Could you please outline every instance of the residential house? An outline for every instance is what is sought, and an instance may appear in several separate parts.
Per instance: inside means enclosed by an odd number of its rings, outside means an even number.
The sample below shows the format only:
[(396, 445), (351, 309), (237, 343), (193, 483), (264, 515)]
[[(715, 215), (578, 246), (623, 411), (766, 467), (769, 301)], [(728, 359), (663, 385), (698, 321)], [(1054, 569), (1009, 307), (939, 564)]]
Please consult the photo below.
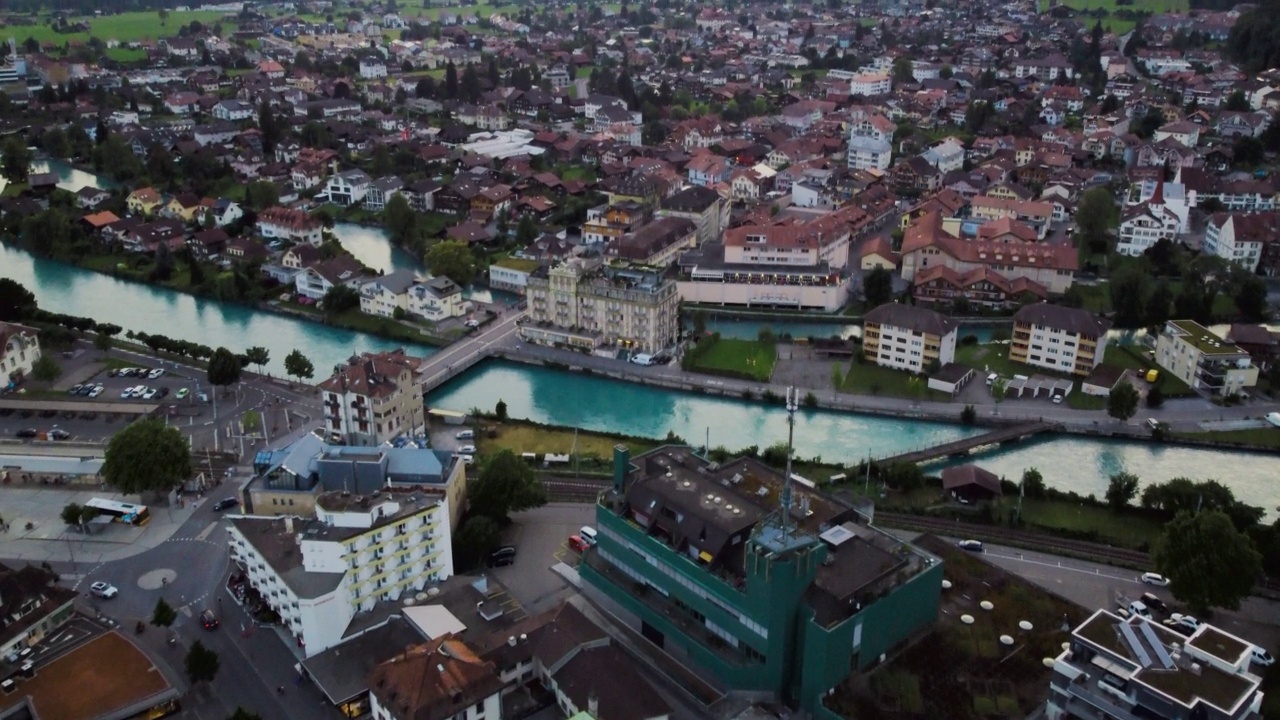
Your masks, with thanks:
[(7, 322), (0, 322), (0, 389), (11, 389), (21, 383), (32, 372), (35, 362), (42, 356), (37, 330), (28, 326)]
[(320, 196), (335, 204), (347, 206), (361, 203), (369, 192), (372, 180), (364, 171), (357, 169), (344, 171), (330, 177)]
[(143, 216), (150, 216), (163, 204), (163, 200), (159, 193), (150, 187), (135, 189), (126, 197), (126, 207), (131, 214)]
[(412, 436), (425, 432), (422, 378), (418, 375), (424, 359), (406, 354), (403, 348), (376, 353), (364, 353), (350, 357), (344, 364), (337, 366), (331, 376), (319, 383), (318, 388), (327, 430), (347, 445), (366, 447), (378, 446), (400, 435)]
[(493, 663), (484, 661), (458, 637), (450, 633), (404, 649), (372, 669), (368, 680), (371, 717), (375, 720), (433, 720), (439, 718), (455, 718), (459, 720), (496, 720), (502, 716), (502, 695), (505, 685)]
[(285, 240), (304, 243), (317, 247), (323, 243), (323, 223), (300, 209), (273, 206), (264, 210), (258, 214), (256, 223), (257, 231), (265, 238)]
[(233, 122), (242, 122), (252, 120), (256, 114), (254, 105), (235, 99), (228, 99), (220, 102), (213, 106), (211, 114), (218, 120)]
[(1063, 373), (1088, 376), (1103, 362), (1111, 321), (1086, 310), (1047, 303), (1038, 303), (1021, 307), (1014, 316), (1014, 324), (1009, 356), (1012, 361)]
[(321, 300), (330, 289), (339, 284), (348, 286), (358, 291), (359, 287), (368, 277), (364, 274), (358, 261), (347, 255), (338, 256), (303, 268), (295, 278), (295, 288), (298, 295), (313, 300)]
[(461, 316), (470, 311), (471, 305), (464, 297), (461, 288), (446, 276), (437, 276), (415, 284), (408, 291), (408, 309), (410, 314), (434, 322)]
[(1280, 242), (1280, 215), (1273, 211), (1248, 214), (1215, 213), (1206, 221), (1205, 235), (1201, 248), (1204, 253), (1217, 256), (1241, 266), (1250, 272), (1257, 272), (1266, 246)]
[(1163, 182), (1158, 182), (1154, 195), (1148, 200), (1126, 208), (1120, 222), (1116, 250), (1121, 255), (1140, 256), (1160, 239), (1174, 241), (1178, 231), (1180, 219), (1172, 209), (1166, 206), (1163, 195)]
[(411, 269), (401, 269), (386, 274), (361, 285), (359, 292), (360, 296), (360, 308), (362, 313), (386, 317), (396, 317), (409, 312), (408, 290), (416, 281), (416, 273)]
[[(32, 653), (69, 621), (77, 617), (74, 606), (79, 593), (60, 583), (57, 572), (46, 567), (28, 564), (16, 569), (0, 564), (0, 657), (17, 658), (11, 665), (16, 672), (35, 659)], [(29, 714), (29, 709), (20, 702), (8, 708), (19, 714)], [(0, 350), (3, 346), (5, 323), (0, 323)], [(20, 683), (17, 688), (21, 696), (22, 687)], [(0, 371), (4, 368), (4, 363), (0, 361)]]
[(661, 198), (659, 202), (659, 210), (655, 213), (659, 217), (670, 217), (687, 219), (694, 223), (697, 229), (696, 241), (699, 245), (708, 242), (717, 241), (729, 224), (730, 214), (730, 203), (713, 189), (700, 186), (692, 186), (684, 189), (672, 195)]
[(1216, 397), (1228, 397), (1237, 395), (1245, 389), (1256, 385), (1259, 371), (1246, 351), (1191, 320), (1169, 320), (1157, 336), (1155, 354), (1156, 363), (1194, 389)]
[(609, 258), (618, 258), (634, 264), (653, 267), (665, 267), (674, 263), (680, 253), (696, 246), (697, 227), (692, 221), (682, 218), (666, 217), (656, 219), (644, 225), (614, 241), (605, 249)]
[(847, 159), (848, 167), (852, 170), (884, 170), (889, 168), (892, 160), (892, 145), (888, 140), (851, 133), (848, 141), (847, 152)]
[(195, 232), (187, 241), (187, 246), (190, 250), (192, 256), (200, 260), (209, 260), (217, 257), (225, 248), (230, 236), (221, 227)]
[(393, 176), (376, 179), (369, 184), (363, 203), (365, 209), (377, 212), (383, 211), (392, 197), (403, 192), (404, 183), (400, 178)]
[(867, 313), (864, 320), (863, 351), (866, 360), (881, 366), (918, 373), (930, 371), (935, 364), (939, 367), (953, 362), (958, 331), (958, 323), (935, 311), (924, 307), (894, 303), (889, 303), (879, 306)]

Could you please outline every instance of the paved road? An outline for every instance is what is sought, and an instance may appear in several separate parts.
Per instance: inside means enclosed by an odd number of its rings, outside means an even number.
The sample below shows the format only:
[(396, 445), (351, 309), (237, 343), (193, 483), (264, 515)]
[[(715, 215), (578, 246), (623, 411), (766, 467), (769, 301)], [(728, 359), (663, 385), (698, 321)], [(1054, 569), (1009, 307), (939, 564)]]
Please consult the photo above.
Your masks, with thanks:
[(519, 320), (525, 316), (525, 312), (518, 310), (506, 310), (497, 320), (483, 328), (476, 334), (467, 337), (452, 344), (429, 356), (419, 371), (427, 387), (435, 387), (453, 375), (455, 366), (472, 360), (492, 347), (504, 347), (520, 344), (518, 338)]

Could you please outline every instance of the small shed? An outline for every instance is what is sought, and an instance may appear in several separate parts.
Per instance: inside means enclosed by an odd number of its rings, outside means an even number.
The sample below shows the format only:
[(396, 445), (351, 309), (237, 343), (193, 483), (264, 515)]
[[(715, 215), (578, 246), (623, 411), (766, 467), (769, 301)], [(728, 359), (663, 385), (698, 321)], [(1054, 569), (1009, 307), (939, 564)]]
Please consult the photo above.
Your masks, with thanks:
[(989, 501), (1002, 495), (1000, 480), (995, 474), (972, 464), (943, 469), (942, 476), (944, 492), (965, 504)]
[(974, 369), (963, 364), (957, 363), (947, 363), (928, 379), (928, 388), (955, 395), (969, 382), (975, 377)]
[(1099, 365), (1081, 382), (1081, 392), (1086, 395), (1101, 396), (1108, 396), (1112, 390), (1124, 380), (1126, 369), (1108, 365)]

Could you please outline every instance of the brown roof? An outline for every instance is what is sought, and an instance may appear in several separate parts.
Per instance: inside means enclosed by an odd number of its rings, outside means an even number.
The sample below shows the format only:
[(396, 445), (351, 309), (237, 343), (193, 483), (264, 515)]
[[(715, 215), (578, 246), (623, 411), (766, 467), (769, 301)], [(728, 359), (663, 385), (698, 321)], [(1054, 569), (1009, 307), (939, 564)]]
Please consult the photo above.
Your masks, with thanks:
[(620, 649), (612, 645), (583, 649), (554, 674), (556, 685), (581, 711), (587, 709), (593, 695), (598, 701), (597, 717), (613, 720), (646, 720), (670, 715), (672, 708), (637, 675), (635, 661)]
[(366, 353), (352, 357), (331, 376), (318, 386), (322, 391), (338, 393), (348, 392), (375, 398), (388, 397), (401, 389), (399, 382), (402, 373), (409, 372), (408, 382), (413, 383), (413, 375), (424, 361), (420, 358), (407, 355), (402, 348), (378, 353)]
[(1111, 321), (1086, 310), (1047, 303), (1039, 303), (1021, 307), (1014, 317), (1015, 323), (1040, 325), (1065, 331), (1088, 338), (1096, 339), (1102, 337), (1112, 326)]
[(955, 321), (935, 311), (922, 307), (897, 303), (888, 303), (877, 307), (867, 313), (864, 319), (866, 323), (874, 323), (880, 325), (890, 325), (942, 337), (954, 331), (958, 326)]
[(389, 709), (396, 720), (433, 720), (454, 715), (500, 691), (504, 685), (492, 663), (483, 661), (464, 643), (451, 634), (408, 648), (402, 653), (376, 667), (369, 675), (369, 688), (380, 704)]
[(100, 229), (112, 223), (117, 222), (120, 218), (111, 211), (103, 211), (87, 215), (82, 218), (83, 221), (96, 229)]
[(991, 472), (971, 464), (948, 468), (942, 470), (943, 489), (950, 490), (958, 487), (971, 486), (976, 486), (991, 492), (996, 495), (1001, 495), (1001, 486), (999, 477)]

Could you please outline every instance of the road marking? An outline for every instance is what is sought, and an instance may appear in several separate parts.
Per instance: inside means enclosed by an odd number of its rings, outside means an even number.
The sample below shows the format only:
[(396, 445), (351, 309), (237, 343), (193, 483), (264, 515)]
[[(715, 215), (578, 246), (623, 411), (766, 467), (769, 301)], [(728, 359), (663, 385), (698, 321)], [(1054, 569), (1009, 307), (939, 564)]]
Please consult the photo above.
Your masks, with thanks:
[(1048, 562), (1012, 555), (1005, 555), (987, 551), (989, 556), (1056, 569), (1109, 578), (1110, 579), (1128, 582), (1141, 585), (1140, 581), (1130, 576), (1122, 576), (1109, 573), (1105, 574), (1101, 573), (1099, 568), (1092, 569), (1072, 567), (1068, 565), (1063, 565), (1061, 561)]
[(215, 530), (219, 522), (216, 521), (211, 522), (197, 535), (195, 539), (201, 541), (205, 541), (210, 534)]

